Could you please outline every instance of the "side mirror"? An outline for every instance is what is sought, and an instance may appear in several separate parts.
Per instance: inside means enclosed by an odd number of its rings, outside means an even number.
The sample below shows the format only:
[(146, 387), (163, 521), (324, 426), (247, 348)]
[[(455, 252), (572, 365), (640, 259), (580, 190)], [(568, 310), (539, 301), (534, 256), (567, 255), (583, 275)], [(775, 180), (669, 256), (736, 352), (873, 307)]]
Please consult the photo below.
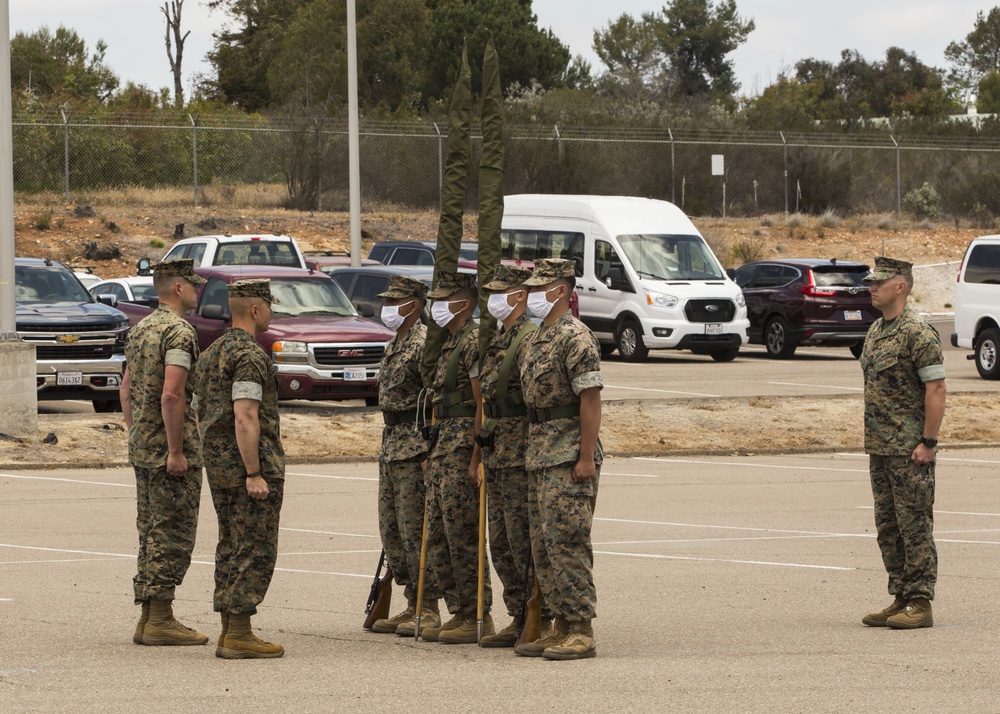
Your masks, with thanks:
[(116, 296), (112, 294), (101, 294), (97, 296), (97, 302), (113, 307), (117, 307), (118, 303), (118, 300)]
[(228, 308), (221, 305), (213, 304), (204, 307), (201, 314), (205, 319), (222, 320), (228, 320), (230, 316)]
[(137, 271), (137, 275), (142, 276), (148, 276), (152, 274), (151, 264), (149, 259), (144, 257), (138, 260), (136, 266)]
[(356, 308), (359, 314), (364, 317), (370, 318), (375, 316), (375, 312), (372, 306), (365, 303), (356, 305)]
[(608, 288), (614, 290), (622, 290), (622, 279), (621, 270), (618, 268), (610, 268), (607, 276), (605, 280), (605, 283)]
[(730, 268), (726, 270), (726, 275), (731, 279), (735, 281), (736, 273), (735, 269), (731, 268)]

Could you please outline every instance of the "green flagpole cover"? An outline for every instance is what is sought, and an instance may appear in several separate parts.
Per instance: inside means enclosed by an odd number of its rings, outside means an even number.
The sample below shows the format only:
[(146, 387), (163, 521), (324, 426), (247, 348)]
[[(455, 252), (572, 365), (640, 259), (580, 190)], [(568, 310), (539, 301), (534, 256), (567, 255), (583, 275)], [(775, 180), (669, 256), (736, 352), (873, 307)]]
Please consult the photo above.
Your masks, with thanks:
[[(503, 189), (504, 144), (503, 139), (502, 95), (499, 73), (499, 63), (491, 33), (484, 52), (483, 69), (481, 123), (483, 138), (482, 155), (479, 172), (478, 284), (482, 286), (491, 280), (501, 257), (500, 231), (504, 208)], [(497, 323), (487, 309), (488, 296), (480, 291), (480, 325), (479, 330), (480, 350), (480, 365), (485, 358), (488, 346), (497, 330)]]

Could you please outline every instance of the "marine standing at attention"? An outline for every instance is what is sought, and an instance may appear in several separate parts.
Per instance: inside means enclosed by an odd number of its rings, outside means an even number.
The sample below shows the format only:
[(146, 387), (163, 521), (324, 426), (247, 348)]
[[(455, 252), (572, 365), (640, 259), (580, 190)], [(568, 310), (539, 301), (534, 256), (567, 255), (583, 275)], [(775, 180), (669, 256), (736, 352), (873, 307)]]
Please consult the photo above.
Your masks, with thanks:
[(206, 281), (195, 273), (191, 258), (160, 263), (155, 267), (153, 281), (160, 305), (132, 329), (126, 348), (126, 367), (119, 395), (128, 431), (129, 460), (135, 470), (137, 494), (137, 524), (139, 543), (136, 575), (133, 580), (135, 603), (141, 605), (141, 614), (133, 636), (134, 643), (148, 645), (204, 645), (209, 637), (185, 626), (174, 618), (172, 608), (176, 587), (181, 584), (189, 566), (196, 536), (202, 480), (201, 446), (191, 402), (192, 392), (188, 377), (199, 351), (195, 330), (182, 316), (197, 305), (196, 285)]
[(273, 362), (255, 338), (268, 328), (273, 314), (272, 304), (281, 304), (271, 295), (269, 279), (248, 279), (235, 281), (227, 287), (233, 326), (207, 348), (198, 361), (196, 389), (206, 469), (218, 521), (219, 539), (216, 551), (213, 609), (220, 613), (222, 628), (215, 655), (230, 659), (282, 657), (284, 647), (259, 639), (251, 630), (251, 619), (267, 593), (276, 563), (280, 512), (283, 500), (285, 461), (281, 440), (276, 376)]
[(550, 259), (537, 261), (532, 276), (523, 284), (530, 289), (527, 308), (543, 322), (530, 339), (520, 371), (529, 420), (526, 455), (529, 484), (529, 516), (532, 526), (531, 544), (536, 574), (546, 608), (556, 619), (553, 627), (538, 640), (515, 648), (516, 654), (556, 660), (572, 660), (596, 656), (596, 644), (591, 621), (596, 617), (596, 589), (594, 584), (591, 533), (603, 454), (599, 438), (602, 382), (599, 345), (592, 332), (569, 312), (569, 298), (575, 286), (574, 261)]
[[(418, 413), (421, 385), (421, 363), (427, 329), (420, 320), (426, 301), (427, 287), (421, 281), (402, 275), (392, 275), (387, 291), (377, 296), (386, 299), (381, 312), (382, 322), (397, 333), (387, 345), (379, 369), (379, 404), (384, 423), (379, 460), (379, 490), (378, 511), (381, 542), (396, 583), (403, 586), (408, 606), (396, 616), (374, 621), (372, 631), (414, 637), (417, 593), (425, 497), (423, 464), (427, 456), (428, 445), (418, 425), (424, 422), (424, 415)], [(426, 579), (422, 604), (421, 629), (440, 627), (438, 603), (440, 595), (432, 578)]]
[(869, 457), (877, 539), (888, 576), (888, 590), (895, 601), (883, 610), (866, 615), (861, 621), (867, 626), (906, 629), (933, 626), (931, 603), (937, 578), (937, 554), (933, 534), (933, 506), (935, 494), (935, 462), (939, 431), (945, 412), (946, 391), (943, 358), (938, 332), (905, 303), (913, 285), (912, 264), (879, 256), (874, 271), (866, 277), (874, 306), (883, 313), (869, 328), (860, 360), (864, 375), (865, 450)]

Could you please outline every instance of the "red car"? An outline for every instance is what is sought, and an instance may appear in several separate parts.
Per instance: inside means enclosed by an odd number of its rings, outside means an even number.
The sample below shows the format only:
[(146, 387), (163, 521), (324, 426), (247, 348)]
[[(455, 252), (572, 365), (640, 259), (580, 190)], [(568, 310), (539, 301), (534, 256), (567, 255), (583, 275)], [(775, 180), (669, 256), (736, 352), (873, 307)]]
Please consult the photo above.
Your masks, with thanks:
[[(270, 278), (272, 292), (281, 303), (274, 305), (274, 314), (268, 330), (258, 336), (258, 340), (276, 363), (279, 399), (345, 400), (364, 399), (368, 405), (376, 405), (379, 365), (387, 343), (396, 333), (374, 321), (361, 317), (336, 283), (325, 273), (304, 269), (258, 265), (197, 268), (196, 272), (208, 281), (199, 288), (197, 308), (185, 318), (196, 328), (200, 349), (204, 350), (231, 325), (227, 285), (239, 279)], [(151, 309), (127, 303), (119, 303), (133, 324), (147, 315)]]

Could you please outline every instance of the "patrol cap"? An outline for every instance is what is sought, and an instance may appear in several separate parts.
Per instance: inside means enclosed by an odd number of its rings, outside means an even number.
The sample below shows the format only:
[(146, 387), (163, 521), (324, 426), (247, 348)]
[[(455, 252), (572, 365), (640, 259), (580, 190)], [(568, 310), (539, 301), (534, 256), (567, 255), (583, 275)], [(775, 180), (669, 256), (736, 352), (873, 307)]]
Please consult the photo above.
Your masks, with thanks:
[(466, 289), (476, 290), (475, 274), (447, 271), (437, 271), (435, 277), (435, 285), (434, 289), (427, 293), (427, 297), (434, 299), (440, 299), (449, 297), (461, 290)]
[(153, 267), (155, 277), (180, 277), (185, 279), (194, 284), (199, 284), (207, 282), (204, 278), (198, 275), (194, 271), (194, 261), (190, 258), (185, 258), (181, 259), (174, 259), (161, 262)]
[(235, 281), (228, 286), (228, 293), (230, 298), (260, 298), (272, 304), (282, 304), (272, 294), (270, 290), (270, 279), (265, 278), (261, 279), (244, 279)]
[(493, 279), (482, 286), (482, 292), (487, 293), (501, 293), (518, 286), (525, 282), (531, 275), (531, 271), (523, 267), (500, 264), (496, 267)]
[(575, 277), (575, 262), (570, 260), (562, 259), (542, 259), (535, 262), (534, 270), (531, 275), (523, 284), (530, 287), (546, 285), (562, 278), (571, 278)]
[(875, 257), (875, 266), (874, 270), (863, 278), (864, 282), (879, 281), (884, 281), (900, 275), (912, 275), (912, 263), (907, 262), (882, 256)]
[(426, 285), (420, 281), (405, 275), (392, 275), (387, 290), (378, 294), (377, 297), (382, 298), (414, 298), (423, 299), (427, 296), (428, 289)]

